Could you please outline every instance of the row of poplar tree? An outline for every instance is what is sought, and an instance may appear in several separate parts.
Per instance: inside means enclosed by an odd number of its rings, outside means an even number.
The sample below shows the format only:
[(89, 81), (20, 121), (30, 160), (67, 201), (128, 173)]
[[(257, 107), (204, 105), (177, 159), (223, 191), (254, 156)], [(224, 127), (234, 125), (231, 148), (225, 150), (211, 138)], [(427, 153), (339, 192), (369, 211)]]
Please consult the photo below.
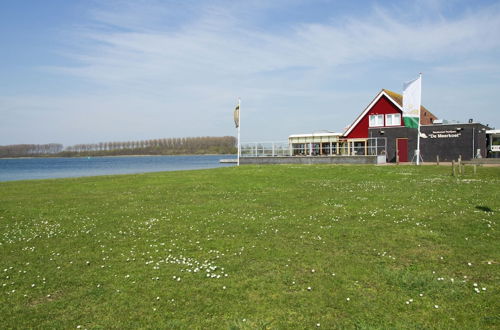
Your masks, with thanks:
[(236, 138), (231, 136), (226, 136), (222, 137), (197, 137), (169, 138), (121, 142), (105, 142), (90, 144), (79, 144), (65, 147), (61, 144), (54, 143), (48, 144), (24, 144), (0, 146), (0, 157), (25, 157), (48, 156), (95, 156), (118, 155), (168, 155), (191, 154), (227, 154), (236, 153)]

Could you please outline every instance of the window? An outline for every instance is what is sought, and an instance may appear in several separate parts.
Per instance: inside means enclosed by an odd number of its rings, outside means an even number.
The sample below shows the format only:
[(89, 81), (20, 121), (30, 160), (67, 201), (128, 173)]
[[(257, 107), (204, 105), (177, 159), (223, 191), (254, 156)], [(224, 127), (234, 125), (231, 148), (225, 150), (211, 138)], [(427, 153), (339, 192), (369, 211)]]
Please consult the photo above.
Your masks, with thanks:
[(397, 126), (401, 125), (401, 115), (398, 113), (394, 114), (387, 114), (386, 117), (386, 126)]
[(371, 127), (384, 126), (384, 115), (370, 115), (369, 120), (369, 126)]

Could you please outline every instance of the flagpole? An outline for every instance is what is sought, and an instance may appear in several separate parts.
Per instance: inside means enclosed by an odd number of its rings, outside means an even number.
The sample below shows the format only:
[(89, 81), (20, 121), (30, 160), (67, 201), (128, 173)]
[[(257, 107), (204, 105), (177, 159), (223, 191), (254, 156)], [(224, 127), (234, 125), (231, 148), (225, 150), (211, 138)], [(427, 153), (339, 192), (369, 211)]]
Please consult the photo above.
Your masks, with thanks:
[(237, 165), (238, 166), (240, 165), (241, 147), (240, 139), (240, 135), (241, 111), (241, 101), (239, 97), (238, 100), (238, 129), (237, 134), (238, 146)]
[(416, 165), (418, 166), (420, 163), (420, 136), (421, 118), (421, 94), (422, 75), (422, 73), (419, 74), (420, 84), (420, 102), (418, 112), (418, 123), (417, 142), (417, 154)]

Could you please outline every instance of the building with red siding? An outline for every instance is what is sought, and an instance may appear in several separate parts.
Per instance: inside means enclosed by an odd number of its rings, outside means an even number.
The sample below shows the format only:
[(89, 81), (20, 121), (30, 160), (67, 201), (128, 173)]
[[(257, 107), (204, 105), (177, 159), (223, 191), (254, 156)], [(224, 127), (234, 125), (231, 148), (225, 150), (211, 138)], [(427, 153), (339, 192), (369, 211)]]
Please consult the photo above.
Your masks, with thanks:
[[(384, 89), (382, 89), (378, 94), (348, 128), (343, 134), (345, 138), (350, 139), (369, 138), (369, 128), (398, 127), (404, 127), (402, 105), (402, 96), (394, 92)], [(438, 118), (425, 108), (421, 105), (420, 124), (425, 125), (431, 124)]]
[[(404, 162), (415, 161), (418, 136), (417, 129), (405, 127), (403, 119), (402, 95), (383, 88), (343, 133), (323, 133), (291, 135), (289, 138), (290, 154), (294, 156), (383, 156), (387, 162)], [(420, 145), (422, 161), (449, 161), (460, 158), (465, 160), (488, 157), (500, 157), (500, 149), (497, 145), (495, 134), (500, 135), (487, 126), (470, 120), (466, 124), (452, 123), (445, 124), (426, 108), (421, 105), (420, 114)]]

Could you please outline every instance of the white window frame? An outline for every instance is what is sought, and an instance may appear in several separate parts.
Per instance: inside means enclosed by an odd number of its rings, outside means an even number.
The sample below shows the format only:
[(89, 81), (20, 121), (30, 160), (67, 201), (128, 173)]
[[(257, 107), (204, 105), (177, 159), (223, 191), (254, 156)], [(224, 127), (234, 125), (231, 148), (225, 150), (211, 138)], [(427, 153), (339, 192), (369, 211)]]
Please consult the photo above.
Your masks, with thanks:
[(384, 115), (382, 114), (377, 114), (373, 115), (370, 115), (369, 118), (369, 127), (380, 127), (384, 126)]
[[(394, 113), (392, 114), (386, 114), (385, 118), (386, 124), (386, 126), (400, 126), (401, 124), (401, 114), (399, 113)], [(392, 119), (389, 119), (390, 118)]]

